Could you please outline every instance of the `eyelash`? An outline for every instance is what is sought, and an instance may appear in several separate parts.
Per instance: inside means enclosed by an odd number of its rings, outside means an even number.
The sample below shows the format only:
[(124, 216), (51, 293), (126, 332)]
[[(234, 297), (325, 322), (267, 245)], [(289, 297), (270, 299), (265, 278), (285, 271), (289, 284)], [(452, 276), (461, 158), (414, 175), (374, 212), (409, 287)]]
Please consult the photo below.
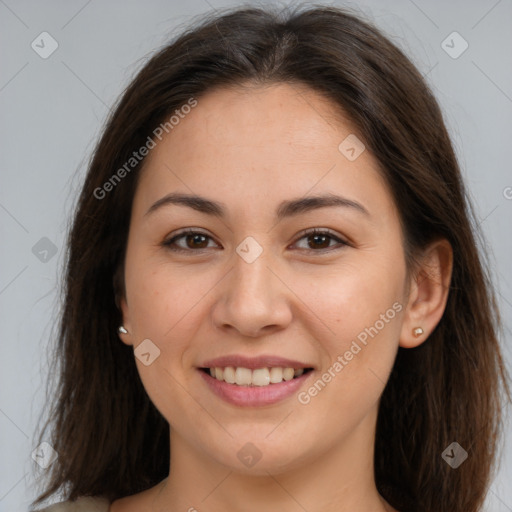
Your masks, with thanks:
[[(312, 228), (307, 230), (301, 234), (297, 241), (310, 236), (320, 235), (328, 237), (338, 242), (339, 247), (330, 247), (323, 249), (303, 249), (307, 252), (328, 252), (339, 249), (350, 245), (348, 242), (340, 238), (329, 230), (325, 229)], [(210, 236), (200, 231), (195, 231), (192, 229), (188, 229), (179, 233), (168, 240), (164, 241), (161, 245), (174, 252), (183, 253), (198, 252), (196, 253), (201, 253), (209, 248), (196, 249), (198, 250), (188, 248), (186, 249), (180, 247), (172, 246), (178, 240), (187, 236), (197, 235), (201, 235), (207, 238), (212, 239)]]

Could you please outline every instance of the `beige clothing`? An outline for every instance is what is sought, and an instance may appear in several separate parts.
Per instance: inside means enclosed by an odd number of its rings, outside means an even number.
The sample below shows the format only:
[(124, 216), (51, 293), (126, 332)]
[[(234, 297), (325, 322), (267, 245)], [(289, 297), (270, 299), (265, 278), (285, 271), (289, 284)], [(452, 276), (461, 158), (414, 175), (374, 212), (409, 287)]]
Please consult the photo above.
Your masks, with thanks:
[(107, 499), (92, 497), (82, 497), (73, 502), (70, 501), (60, 502), (38, 511), (37, 512), (109, 512), (110, 503)]

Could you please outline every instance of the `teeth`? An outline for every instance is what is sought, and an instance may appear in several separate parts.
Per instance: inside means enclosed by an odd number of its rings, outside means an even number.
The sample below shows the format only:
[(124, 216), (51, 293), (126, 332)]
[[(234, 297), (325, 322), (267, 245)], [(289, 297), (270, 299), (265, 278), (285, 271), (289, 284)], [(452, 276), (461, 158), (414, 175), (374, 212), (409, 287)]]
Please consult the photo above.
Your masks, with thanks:
[(295, 377), (301, 376), (304, 372), (303, 368), (294, 369), (290, 367), (284, 368), (279, 367), (265, 368), (261, 368), (253, 370), (242, 367), (230, 367), (222, 368), (217, 367), (209, 369), (210, 375), (218, 380), (241, 386), (265, 386), (291, 380)]
[(245, 368), (241, 367), (237, 367), (235, 373), (235, 383), (238, 385), (250, 385), (252, 380), (252, 373), (250, 369)]
[(278, 383), (282, 382), (283, 378), (283, 369), (278, 367), (274, 367), (270, 369), (270, 382), (273, 383)]
[(223, 373), (224, 379), (225, 381), (233, 385), (236, 381), (235, 373), (235, 369), (232, 367), (226, 367), (224, 370), (224, 375)]
[(292, 368), (285, 368), (283, 371), (283, 379), (286, 381), (293, 379), (294, 375), (294, 369)]
[(270, 373), (268, 369), (269, 368), (264, 368), (260, 369), (257, 369), (253, 370), (252, 375), (252, 384), (256, 386), (265, 386), (269, 384), (270, 382)]

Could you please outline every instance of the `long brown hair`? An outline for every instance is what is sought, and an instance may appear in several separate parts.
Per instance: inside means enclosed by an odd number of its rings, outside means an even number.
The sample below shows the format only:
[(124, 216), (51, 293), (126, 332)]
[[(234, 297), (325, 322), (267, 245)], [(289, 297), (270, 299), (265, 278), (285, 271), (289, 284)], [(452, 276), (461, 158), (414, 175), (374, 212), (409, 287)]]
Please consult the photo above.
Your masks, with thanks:
[[(49, 440), (60, 456), (48, 470), (44, 491), (33, 504), (38, 504), (62, 489), (69, 500), (92, 494), (114, 500), (153, 487), (169, 474), (169, 425), (148, 398), (137, 371), (132, 348), (120, 342), (116, 330), (122, 319), (116, 301), (123, 292), (123, 265), (133, 197), (144, 159), (127, 170), (126, 163), (166, 119), (177, 109), (215, 87), (286, 82), (304, 84), (322, 94), (348, 116), (379, 163), (398, 208), (406, 242), (404, 248), (409, 268), (416, 254), (431, 241), (441, 237), (448, 240), (454, 251), (454, 268), (445, 314), (426, 342), (414, 349), (400, 349), (380, 402), (375, 445), (375, 479), (378, 490), (389, 503), (403, 512), (477, 512), (483, 503), (490, 480), (502, 426), (502, 406), (511, 394), (499, 347), (500, 319), (488, 271), (477, 246), (478, 228), (440, 108), (420, 73), (402, 52), (369, 23), (349, 11), (326, 6), (299, 6), (278, 12), (271, 9), (241, 8), (208, 15), (155, 54), (135, 77), (112, 112), (90, 162), (69, 235), (63, 306), (54, 358), (59, 380), (40, 440)], [(443, 450), (456, 440), (469, 454), (462, 466), (454, 470), (441, 457)], [(111, 177), (125, 165), (122, 181)], [(51, 438), (45, 432), (52, 425)]]

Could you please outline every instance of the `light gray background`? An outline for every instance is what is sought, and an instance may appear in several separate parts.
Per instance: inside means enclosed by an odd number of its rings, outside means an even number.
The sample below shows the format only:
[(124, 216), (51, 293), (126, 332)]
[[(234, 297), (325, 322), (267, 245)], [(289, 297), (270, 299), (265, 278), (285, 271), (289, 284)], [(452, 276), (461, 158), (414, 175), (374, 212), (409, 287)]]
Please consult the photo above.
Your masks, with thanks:
[[(0, 116), (0, 221), (1, 231), (0, 274), (1, 341), (0, 348), (1, 379), (0, 394), (0, 512), (25, 512), (35, 495), (32, 486), (35, 471), (41, 471), (32, 459), (37, 421), (45, 405), (44, 392), (47, 375), (47, 349), (58, 304), (58, 285), (64, 259), (63, 243), (68, 219), (90, 155), (108, 110), (129, 80), (149, 56), (193, 16), (213, 9), (240, 4), (224, 0), (150, 1), (28, 1), (0, 0), (0, 45), (1, 51)], [(331, 3), (358, 8), (387, 33), (409, 55), (429, 80), (442, 106), (486, 238), (505, 325), (504, 349), (509, 369), (511, 365), (512, 288), (510, 219), (512, 206), (512, 176), (510, 170), (512, 139), (512, 4), (511, 0), (454, 1), (398, 0)], [(510, 422), (501, 468), (489, 494), (487, 510), (494, 512), (512, 511), (512, 454)], [(49, 32), (58, 43), (58, 48), (48, 59), (42, 59), (30, 46), (43, 30)], [(455, 30), (470, 44), (462, 55), (455, 60), (444, 51), (440, 43)], [(58, 248), (57, 254), (44, 263), (31, 249), (44, 236)]]

